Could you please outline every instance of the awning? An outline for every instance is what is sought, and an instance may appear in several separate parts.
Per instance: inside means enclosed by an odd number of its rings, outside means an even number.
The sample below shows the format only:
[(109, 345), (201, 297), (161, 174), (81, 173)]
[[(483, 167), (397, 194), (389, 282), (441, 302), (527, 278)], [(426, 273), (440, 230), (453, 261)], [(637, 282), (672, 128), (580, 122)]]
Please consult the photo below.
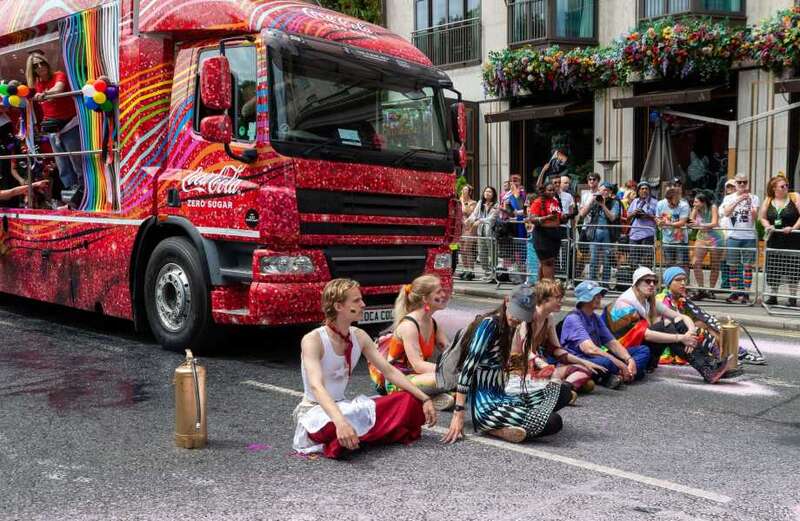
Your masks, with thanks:
[(616, 109), (646, 107), (651, 106), (676, 105), (705, 102), (712, 100), (712, 91), (718, 87), (713, 85), (713, 87), (699, 88), (676, 91), (653, 92), (624, 98), (617, 98), (613, 100), (613, 107)]
[(486, 114), (484, 117), (486, 123), (495, 123), (539, 119), (556, 118), (564, 115), (567, 108), (580, 102), (576, 101), (555, 104), (516, 108), (501, 112)]
[(800, 78), (789, 78), (791, 79), (779, 80), (775, 80), (775, 93), (791, 93), (800, 92)]

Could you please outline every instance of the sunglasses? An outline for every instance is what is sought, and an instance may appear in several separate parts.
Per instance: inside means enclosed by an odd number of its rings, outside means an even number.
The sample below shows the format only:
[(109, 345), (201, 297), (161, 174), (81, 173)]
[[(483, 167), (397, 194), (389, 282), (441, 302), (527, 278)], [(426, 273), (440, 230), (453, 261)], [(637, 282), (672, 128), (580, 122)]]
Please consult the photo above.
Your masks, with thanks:
[(748, 181), (736, 181), (736, 184), (739, 185), (747, 185), (748, 183)]
[(32, 66), (34, 70), (38, 69), (41, 67), (46, 67), (47, 65), (45, 63), (41, 62), (34, 62)]
[(653, 285), (657, 284), (657, 280), (655, 279), (644, 279), (640, 282), (650, 285)]

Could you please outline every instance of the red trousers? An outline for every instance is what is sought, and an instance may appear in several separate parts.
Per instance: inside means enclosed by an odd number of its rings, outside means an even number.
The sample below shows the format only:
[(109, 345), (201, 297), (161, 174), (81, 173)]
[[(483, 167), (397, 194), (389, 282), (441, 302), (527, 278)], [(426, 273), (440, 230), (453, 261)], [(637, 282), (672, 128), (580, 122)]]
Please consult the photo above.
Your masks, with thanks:
[[(365, 434), (359, 438), (359, 442), (377, 445), (397, 443), (409, 444), (421, 437), (421, 426), (425, 423), (425, 418), (422, 408), (421, 402), (407, 392), (396, 392), (389, 395), (375, 398), (376, 416), (375, 425)], [(341, 457), (348, 451), (338, 443), (336, 428), (333, 422), (329, 422), (322, 429), (315, 433), (309, 433), (309, 438), (316, 443), (324, 444), (324, 456), (329, 458), (336, 459)]]

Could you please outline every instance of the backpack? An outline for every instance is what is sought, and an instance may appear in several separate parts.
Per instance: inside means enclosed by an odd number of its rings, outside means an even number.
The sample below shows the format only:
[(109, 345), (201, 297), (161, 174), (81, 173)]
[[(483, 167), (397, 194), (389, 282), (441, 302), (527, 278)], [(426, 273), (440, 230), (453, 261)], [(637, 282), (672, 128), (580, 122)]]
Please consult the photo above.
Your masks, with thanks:
[[(393, 331), (389, 331), (375, 340), (379, 354), (391, 364), (405, 374), (410, 374), (408, 368), (402, 367), (396, 364), (390, 358), (389, 353), (394, 333)], [(385, 377), (381, 371), (370, 362), (368, 366), (370, 377), (378, 393), (382, 395), (386, 395)], [(413, 323), (421, 336), (421, 331), (420, 326), (416, 319), (410, 316), (405, 316), (401, 321), (407, 320)], [(434, 335), (438, 334), (438, 325), (435, 319), (433, 319)]]

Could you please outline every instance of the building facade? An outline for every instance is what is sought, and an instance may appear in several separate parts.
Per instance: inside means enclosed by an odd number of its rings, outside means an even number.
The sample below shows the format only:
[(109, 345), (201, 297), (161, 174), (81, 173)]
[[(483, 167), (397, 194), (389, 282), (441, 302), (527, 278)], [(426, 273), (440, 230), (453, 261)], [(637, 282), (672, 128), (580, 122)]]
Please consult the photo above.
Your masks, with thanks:
[(679, 85), (642, 81), (631, 86), (601, 89), (589, 96), (551, 92), (526, 93), (501, 99), (486, 96), (482, 83), (482, 64), (487, 62), (489, 52), (529, 45), (540, 49), (555, 44), (565, 48), (608, 44), (640, 23), (669, 15), (686, 15), (726, 20), (731, 24), (753, 24), (795, 4), (790, 0), (394, 0), (386, 3), (385, 21), (389, 29), (410, 39), (438, 65), (446, 70), (469, 105), (471, 139), (469, 145), (470, 163), (465, 174), (473, 185), (500, 187), (510, 173), (521, 173), (530, 187), (540, 167), (547, 162), (555, 145), (568, 147), (572, 174), (579, 183), (591, 171), (599, 172), (614, 183), (679, 175), (690, 188), (720, 189), (728, 175), (739, 171), (750, 175), (755, 193), (763, 194), (767, 180), (782, 170), (796, 188), (800, 187), (800, 109), (779, 110), (800, 100), (795, 84), (766, 71), (742, 64), (723, 85)]

